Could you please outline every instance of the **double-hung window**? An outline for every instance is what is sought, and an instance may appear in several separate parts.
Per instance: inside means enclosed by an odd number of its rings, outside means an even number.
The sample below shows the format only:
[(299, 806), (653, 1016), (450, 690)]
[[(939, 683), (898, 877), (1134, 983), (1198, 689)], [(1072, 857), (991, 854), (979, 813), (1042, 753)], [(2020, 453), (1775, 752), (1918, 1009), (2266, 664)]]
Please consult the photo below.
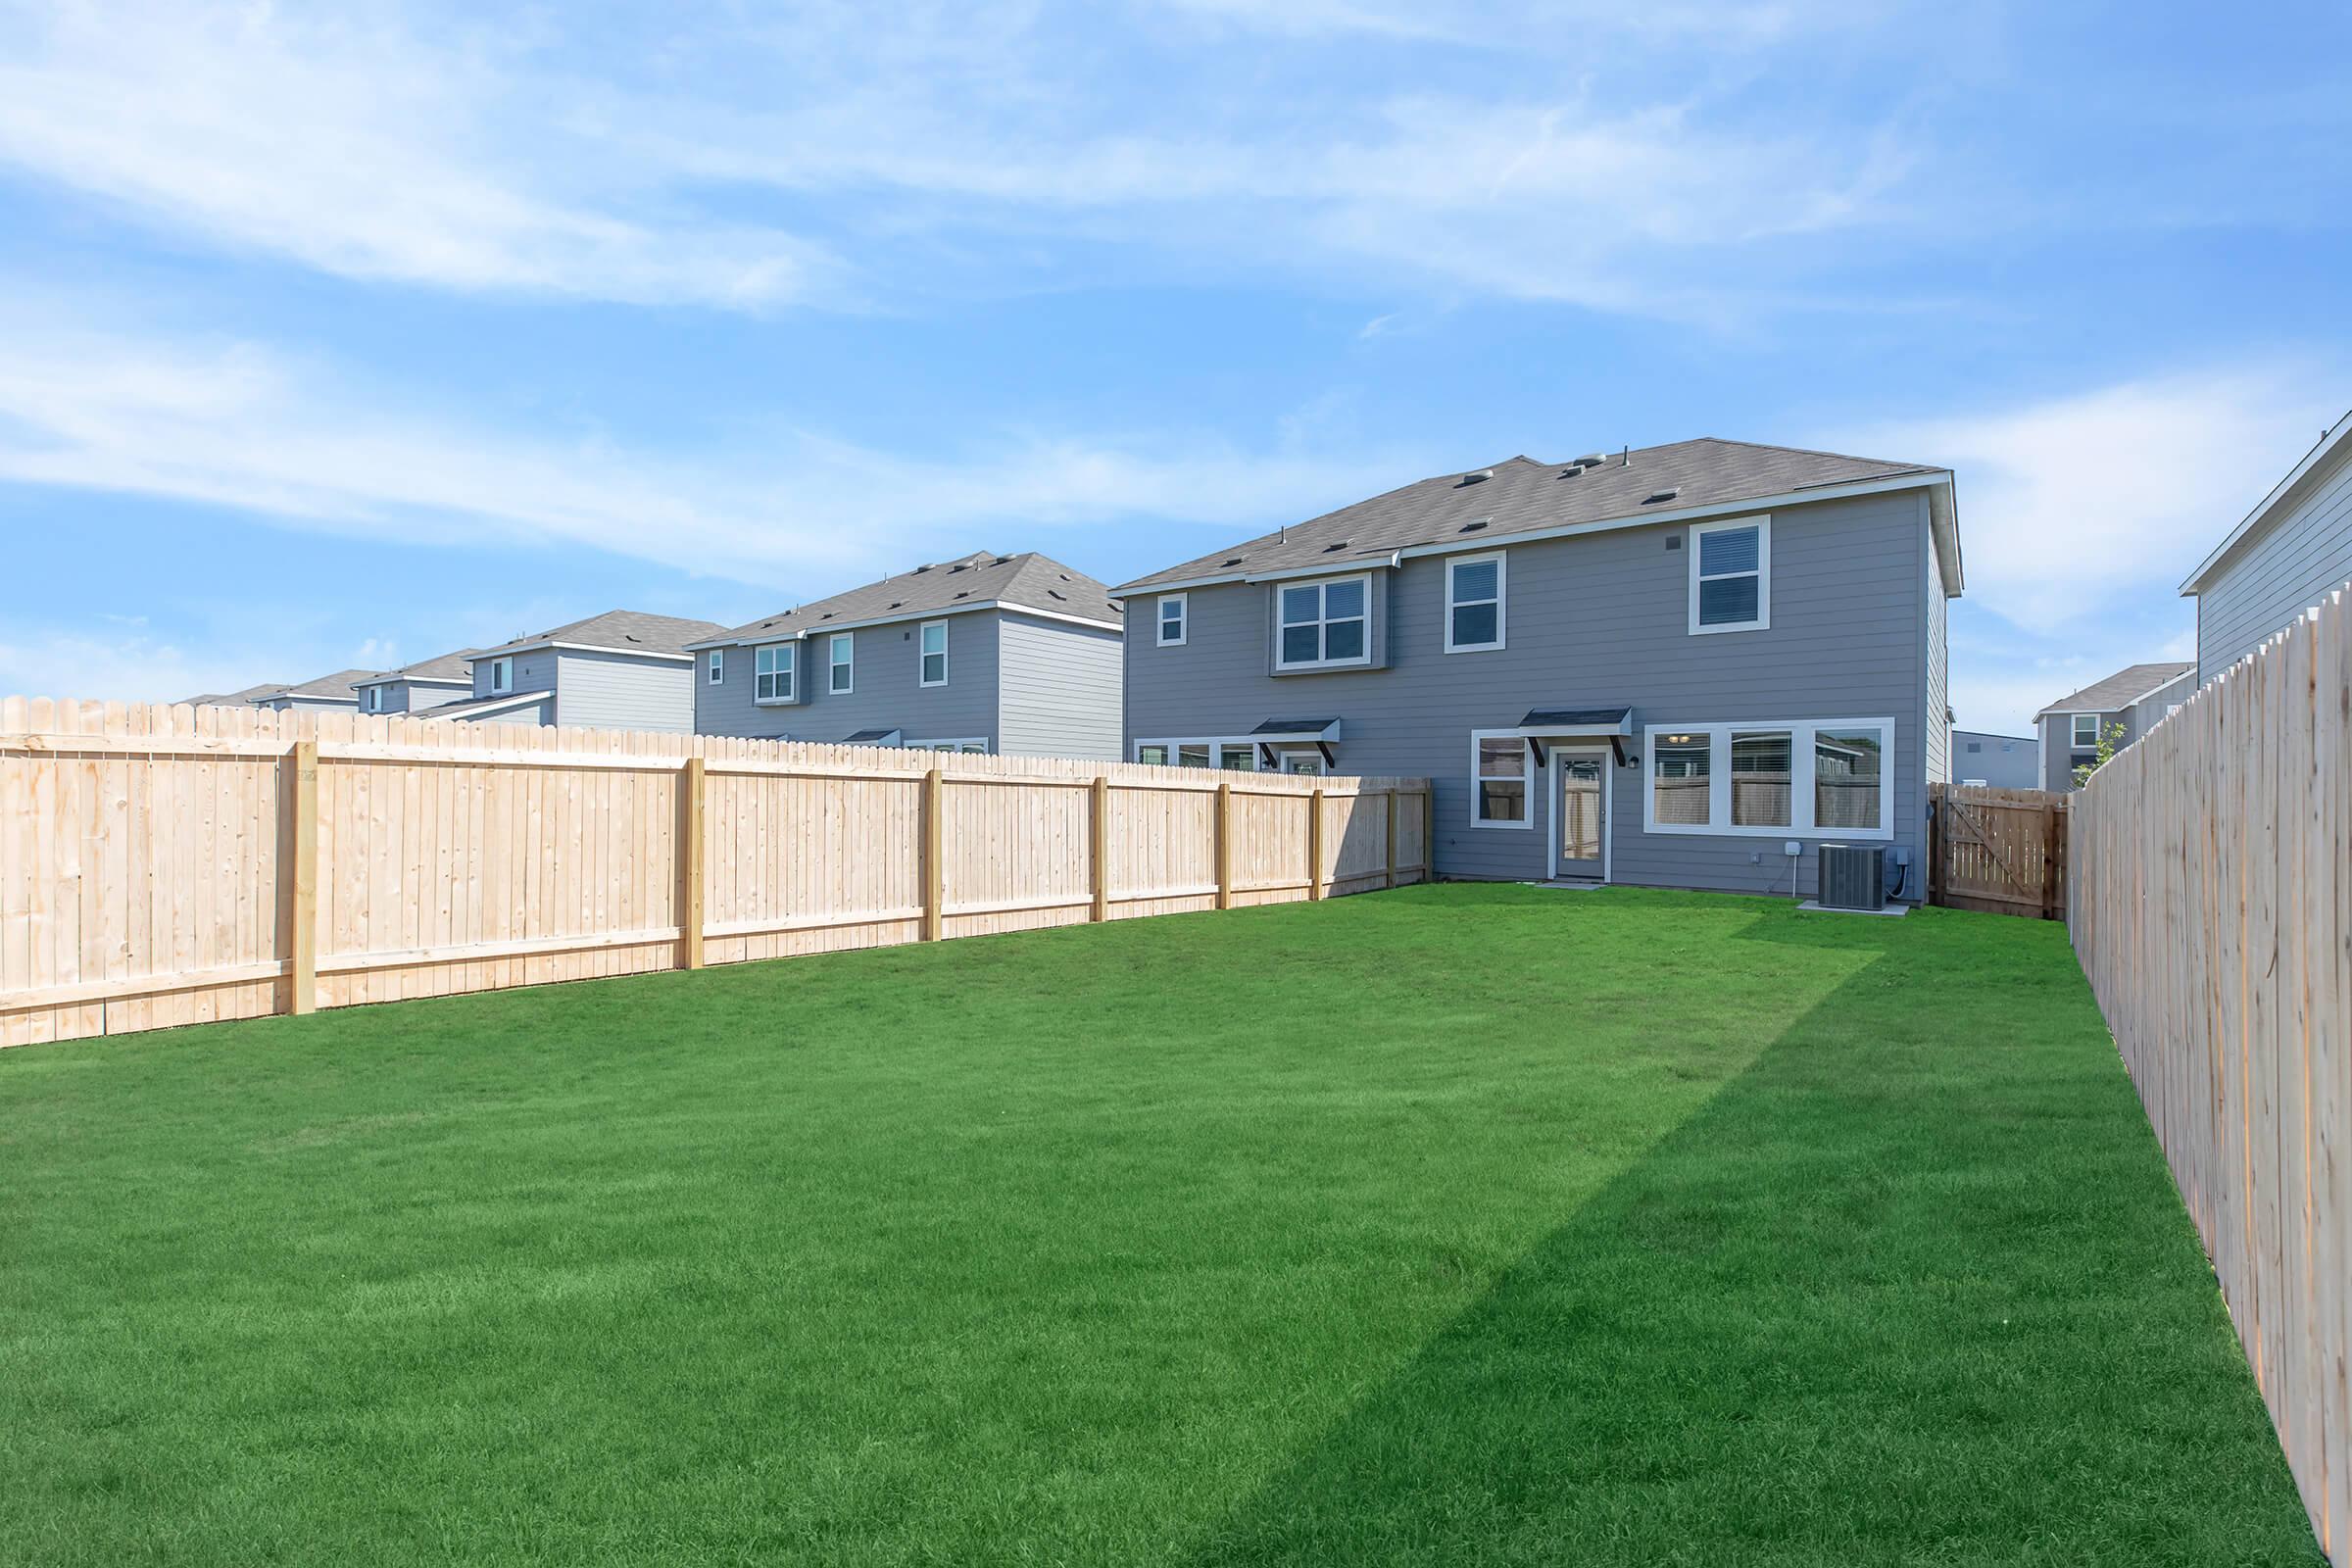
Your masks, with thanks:
[(1157, 646), (1182, 646), (1187, 642), (1189, 608), (1188, 596), (1182, 594), (1160, 596), (1156, 603)]
[(948, 622), (935, 621), (923, 624), (920, 628), (919, 685), (923, 687), (941, 687), (948, 684)]
[(490, 670), (490, 691), (492, 695), (503, 694), (511, 690), (513, 682), (513, 662), (511, 657), (492, 660)]
[(1451, 559), (1446, 564), (1446, 649), (1447, 653), (1499, 650), (1504, 647), (1504, 599), (1505, 557), (1498, 555)]
[(1524, 828), (1531, 827), (1532, 751), (1526, 739), (1514, 732), (1474, 732), (1472, 736), (1473, 786), (1471, 822), (1474, 827)]
[(367, 690), (367, 710), (371, 713), (376, 713), (382, 710), (383, 692), (381, 686), (369, 686)]
[(1369, 577), (1355, 577), (1283, 586), (1278, 591), (1280, 620), (1276, 666), (1280, 670), (1359, 665), (1369, 662), (1368, 612)]
[(1654, 726), (1646, 734), (1644, 830), (1650, 833), (1878, 839), (1892, 838), (1891, 774), (1892, 719), (1876, 719)]
[(1770, 592), (1770, 518), (1752, 517), (1692, 525), (1689, 531), (1689, 629), (1693, 635), (1768, 628)]
[(835, 695), (848, 694), (854, 691), (854, 634), (846, 632), (832, 634), (829, 640), (829, 691)]
[(785, 643), (759, 647), (755, 652), (756, 701), (761, 703), (793, 703), (796, 699), (796, 644)]
[(711, 685), (717, 685), (723, 683), (724, 667), (724, 651), (720, 649), (711, 649), (707, 652), (707, 682)]
[(2071, 744), (2076, 749), (2094, 750), (2098, 743), (2099, 715), (2095, 713), (2078, 713), (2071, 716)]

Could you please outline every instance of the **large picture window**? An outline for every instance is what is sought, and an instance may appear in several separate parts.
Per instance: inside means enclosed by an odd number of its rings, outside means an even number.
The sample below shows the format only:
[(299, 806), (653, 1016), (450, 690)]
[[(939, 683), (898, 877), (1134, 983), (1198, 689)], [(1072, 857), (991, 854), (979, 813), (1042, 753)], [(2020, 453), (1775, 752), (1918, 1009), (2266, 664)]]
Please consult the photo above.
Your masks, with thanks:
[(1770, 570), (1770, 518), (1755, 517), (1693, 525), (1689, 529), (1690, 631), (1694, 634), (1762, 629), (1769, 627)]
[(1513, 731), (1472, 733), (1472, 824), (1477, 827), (1521, 828), (1531, 827), (1532, 751), (1526, 739)]
[(1170, 764), (1234, 771), (1258, 771), (1259, 759), (1256, 743), (1247, 737), (1202, 737), (1159, 739), (1138, 742), (1134, 748), (1135, 761), (1160, 765)]
[(1281, 670), (1364, 664), (1369, 662), (1368, 614), (1369, 578), (1357, 577), (1284, 586), (1277, 591), (1280, 616), (1277, 668)]
[(1645, 832), (1706, 835), (1878, 839), (1892, 838), (1891, 771), (1893, 720), (1876, 719), (1650, 726), (1645, 737)]
[(1446, 572), (1447, 594), (1446, 651), (1451, 653), (1498, 650), (1504, 647), (1504, 556), (1498, 555), (1449, 560)]
[(796, 644), (761, 646), (755, 651), (756, 701), (762, 703), (789, 703), (795, 701), (796, 660)]

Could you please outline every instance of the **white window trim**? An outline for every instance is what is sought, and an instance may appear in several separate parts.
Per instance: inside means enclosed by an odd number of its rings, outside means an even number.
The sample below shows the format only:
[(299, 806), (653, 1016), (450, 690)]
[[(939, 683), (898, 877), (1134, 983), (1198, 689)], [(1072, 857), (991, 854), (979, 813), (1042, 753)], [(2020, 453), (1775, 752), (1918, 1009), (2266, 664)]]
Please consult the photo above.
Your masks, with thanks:
[[(2097, 711), (2070, 713), (2069, 750), (2087, 749), (2095, 750), (2102, 726), (2099, 721), (2101, 716)], [(2085, 741), (2080, 738), (2080, 721), (2085, 718), (2091, 719), (2091, 739)]]
[[(855, 640), (853, 632), (833, 632), (828, 638), (828, 694), (837, 696), (854, 694), (855, 686)], [(846, 661), (840, 657), (840, 650), (846, 644), (851, 655)], [(846, 671), (849, 684), (837, 684), (837, 677)]]
[[(1688, 585), (1688, 629), (1690, 635), (1736, 633), (1769, 629), (1771, 614), (1771, 515), (1756, 514), (1690, 525), (1686, 542)], [(1758, 531), (1757, 597), (1757, 618), (1751, 621), (1711, 625), (1700, 624), (1701, 540), (1706, 534), (1753, 527)], [(1748, 573), (1718, 573), (1718, 580)]]
[[(1275, 669), (1280, 672), (1365, 667), (1371, 663), (1373, 647), (1373, 612), (1372, 580), (1370, 574), (1351, 574), (1327, 578), (1280, 582), (1273, 585), (1273, 607)], [(1285, 592), (1312, 586), (1322, 591), (1324, 597), (1319, 599), (1319, 609), (1327, 609), (1327, 588), (1350, 582), (1360, 585), (1363, 597), (1364, 647), (1358, 658), (1290, 662), (1284, 658), (1285, 626), (1282, 604)], [(1327, 628), (1331, 618), (1325, 613), (1314, 624)], [(1325, 640), (1319, 631), (1318, 645)]]
[[(1536, 814), (1533, 750), (1525, 736), (1516, 728), (1501, 729), (1475, 729), (1470, 732), (1469, 747), (1470, 791), (1467, 808), (1470, 825), (1476, 829), (1532, 831)], [(1484, 779), (1479, 769), (1481, 741), (1510, 739), (1520, 747), (1523, 792), (1523, 818), (1517, 821), (1489, 820), (1482, 817), (1479, 808)]]
[[(1156, 645), (1162, 647), (1184, 647), (1189, 639), (1189, 596), (1183, 593), (1160, 595), (1155, 605)], [(1177, 608), (1177, 635), (1171, 638), (1167, 635), (1168, 625), (1166, 611), (1171, 604)]]
[(504, 657), (491, 661), (491, 673), (490, 695), (505, 695), (513, 689), (512, 657)]
[[(791, 706), (797, 702), (798, 662), (798, 643), (789, 641), (755, 646), (752, 652), (754, 686), (754, 705), (761, 707)], [(770, 669), (771, 678), (780, 674), (783, 679), (784, 692), (781, 696), (759, 697), (759, 655), (769, 650), (782, 650), (790, 653), (789, 666), (781, 670)]]
[[(1507, 552), (1447, 558), (1445, 571), (1444, 634), (1446, 654), (1496, 651), (1505, 649), (1505, 608), (1507, 597)], [(1496, 575), (1494, 603), (1495, 611), (1495, 632), (1493, 641), (1477, 643), (1457, 643), (1454, 639), (1454, 611), (1461, 602), (1456, 600), (1453, 587), (1455, 571), (1463, 565), (1494, 564)], [(1467, 602), (1473, 605), (1487, 603), (1480, 600)]]
[(929, 750), (979, 755), (987, 755), (988, 743), (986, 737), (960, 737), (954, 738), (907, 740), (903, 743), (908, 749)]
[[(922, 622), (917, 631), (918, 672), (918, 686), (925, 688), (946, 687), (949, 683), (948, 630), (949, 622), (945, 620)], [(938, 656), (941, 661), (941, 673), (939, 679), (933, 680), (924, 677), (923, 672), (929, 654), (923, 644), (923, 639), (934, 626), (941, 631), (941, 645)]]
[(724, 649), (712, 649), (708, 651), (706, 658), (707, 671), (707, 684), (718, 685), (723, 683), (724, 673)]
[(1248, 753), (1251, 759), (1250, 771), (1262, 772), (1279, 771), (1279, 767), (1269, 769), (1259, 765), (1258, 743), (1252, 736), (1188, 736), (1174, 737), (1149, 737), (1136, 740), (1130, 747), (1130, 760), (1141, 762), (1141, 752), (1148, 747), (1164, 749), (1170, 760), (1165, 765), (1173, 766), (1182, 765), (1175, 760), (1182, 747), (1206, 747), (1210, 755), (1209, 771), (1244, 771), (1239, 769), (1224, 769), (1223, 765), (1224, 753), (1237, 750)]
[[(1656, 723), (1644, 727), (1642, 778), (1643, 833), (1660, 835), (1843, 841), (1891, 841), (1895, 836), (1895, 776), (1894, 720), (1886, 716), (1848, 719), (1760, 719), (1703, 723)], [(1881, 737), (1881, 823), (1877, 828), (1822, 827), (1814, 823), (1815, 742), (1818, 732), (1877, 729)], [(1731, 734), (1788, 731), (1791, 743), (1791, 822), (1786, 826), (1736, 826), (1731, 823), (1732, 781), (1729, 752)], [(1706, 736), (1709, 741), (1709, 821), (1704, 824), (1661, 824), (1655, 819), (1657, 743), (1663, 735)]]

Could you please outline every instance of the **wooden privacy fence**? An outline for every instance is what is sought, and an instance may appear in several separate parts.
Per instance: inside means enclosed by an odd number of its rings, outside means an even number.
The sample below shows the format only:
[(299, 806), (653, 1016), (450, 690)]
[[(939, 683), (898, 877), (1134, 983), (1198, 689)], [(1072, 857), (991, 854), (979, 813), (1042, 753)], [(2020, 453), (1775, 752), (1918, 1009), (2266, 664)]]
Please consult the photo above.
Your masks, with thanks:
[(2352, 835), (2352, 611), (2340, 594), (2203, 690), (2092, 776), (2072, 807), (2072, 938), (2200, 1235), (2324, 1548), (2336, 1564), (2352, 1563), (2352, 1411), (2344, 1362), (2352, 1345), (2352, 879), (2345, 874)]
[(2070, 797), (2061, 793), (1936, 783), (1930, 785), (1929, 903), (2045, 919), (2064, 918), (2067, 908), (2067, 823)]
[(393, 717), (0, 699), (0, 1046), (210, 1020), (1145, 915), (1323, 898), (1426, 879), (1431, 838), (1427, 780), (1311, 777)]

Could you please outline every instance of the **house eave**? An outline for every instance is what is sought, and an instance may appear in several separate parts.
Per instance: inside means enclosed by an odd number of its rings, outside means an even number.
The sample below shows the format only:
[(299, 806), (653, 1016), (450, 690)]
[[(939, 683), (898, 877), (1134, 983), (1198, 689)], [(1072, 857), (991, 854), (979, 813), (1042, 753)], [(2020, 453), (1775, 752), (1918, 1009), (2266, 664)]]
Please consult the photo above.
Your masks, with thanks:
[(1065, 622), (1123, 634), (1122, 623), (999, 600), (970, 604), (891, 613), (849, 621), (816, 623), (778, 632), (755, 635), (730, 633), (686, 644), (689, 654), (715, 648), (768, 646), (787, 642), (808, 640), (810, 636), (876, 626), (942, 619), (952, 615), (993, 611)]
[(2280, 480), (2182, 582), (2179, 591), (2181, 597), (2196, 597), (2202, 592), (2225, 560), (2244, 541), (2266, 528), (2282, 510), (2285, 499), (2304, 480), (2352, 444), (2352, 411), (2330, 427), (2286, 476)]

